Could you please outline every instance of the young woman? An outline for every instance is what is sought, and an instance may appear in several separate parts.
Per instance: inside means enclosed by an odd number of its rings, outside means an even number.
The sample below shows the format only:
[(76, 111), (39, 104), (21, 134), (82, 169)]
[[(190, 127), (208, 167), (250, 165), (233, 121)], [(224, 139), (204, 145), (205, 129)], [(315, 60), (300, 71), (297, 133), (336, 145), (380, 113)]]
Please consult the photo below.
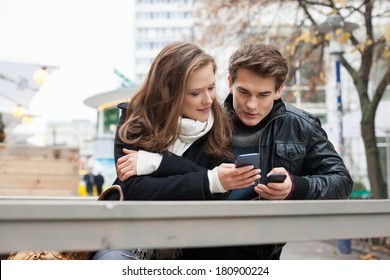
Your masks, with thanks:
[[(115, 161), (124, 156), (131, 157), (124, 149), (136, 150), (143, 155), (143, 160), (156, 163), (152, 170), (140, 170), (137, 175), (121, 180), (117, 179), (115, 183), (121, 186), (125, 200), (209, 200), (225, 198), (224, 194), (231, 189), (247, 187), (258, 179), (260, 170), (248, 166), (237, 169), (232, 163), (220, 163), (233, 161), (233, 156), (231, 150), (232, 126), (222, 107), (216, 100), (216, 92), (215, 79), (216, 65), (213, 58), (196, 45), (183, 42), (176, 42), (168, 45), (158, 54), (151, 66), (146, 80), (128, 104), (123, 104), (119, 106), (124, 110), (127, 105), (126, 118), (122, 114), (115, 144)], [(136, 253), (143, 258), (197, 258), (214, 257), (201, 249), (165, 250), (140, 250)], [(94, 259), (130, 259), (134, 251), (115, 250), (99, 252)], [(172, 164), (172, 157), (177, 157), (181, 164)], [(222, 257), (215, 255), (218, 260)]]

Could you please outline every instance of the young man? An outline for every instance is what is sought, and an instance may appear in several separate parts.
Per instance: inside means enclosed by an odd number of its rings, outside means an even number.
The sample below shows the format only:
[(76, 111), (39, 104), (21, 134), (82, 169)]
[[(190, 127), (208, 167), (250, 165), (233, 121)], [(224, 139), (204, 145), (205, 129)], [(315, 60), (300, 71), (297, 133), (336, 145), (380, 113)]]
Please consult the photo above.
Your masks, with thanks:
[[(342, 160), (327, 137), (326, 133), (321, 127), (319, 119), (309, 113), (284, 102), (281, 98), (282, 92), (288, 71), (287, 61), (275, 46), (256, 43), (242, 46), (231, 55), (229, 62), (229, 74), (228, 79), (230, 92), (225, 102), (225, 107), (234, 121), (233, 146), (236, 155), (255, 152), (260, 154), (261, 158), (260, 162), (261, 176), (260, 184), (239, 190), (233, 190), (229, 198), (233, 200), (245, 200), (257, 198), (271, 200), (347, 199), (350, 195), (353, 185), (352, 179)], [(279, 259), (284, 244), (236, 247), (237, 249), (231, 257), (274, 259)], [(288, 175), (283, 183), (273, 183), (263, 184), (270, 173)]]
[(261, 172), (261, 182), (265, 182), (267, 175), (271, 173), (282, 174), (288, 174), (287, 179), (282, 183), (259, 184), (253, 188), (246, 188), (253, 193), (240, 194), (238, 197), (235, 190), (231, 196), (235, 199), (251, 199), (257, 196), (268, 200), (293, 199), (347, 199), (351, 193), (353, 184), (351, 177), (342, 160), (327, 137), (326, 133), (321, 127), (319, 119), (309, 113), (294, 107), (284, 102), (281, 97), (288, 70), (287, 61), (275, 46), (260, 44), (250, 44), (243, 46), (233, 53), (229, 61), (229, 74), (228, 78), (230, 93), (225, 101), (225, 106), (234, 121), (233, 148), (236, 154), (259, 152), (261, 156), (260, 166)]

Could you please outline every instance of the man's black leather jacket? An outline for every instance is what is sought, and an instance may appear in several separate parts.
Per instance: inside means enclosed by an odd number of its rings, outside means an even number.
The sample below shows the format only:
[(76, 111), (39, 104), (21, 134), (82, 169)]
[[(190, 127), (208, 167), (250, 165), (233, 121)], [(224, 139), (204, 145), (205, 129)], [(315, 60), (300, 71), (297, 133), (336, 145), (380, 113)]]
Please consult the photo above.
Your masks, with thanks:
[[(267, 122), (259, 129), (258, 149), (261, 156), (261, 182), (264, 182), (267, 173), (274, 167), (284, 167), (292, 176), (294, 183), (294, 189), (289, 199), (348, 199), (351, 193), (353, 185), (353, 181), (341, 157), (339, 156), (334, 147), (328, 139), (326, 133), (322, 128), (319, 119), (307, 112), (297, 108), (280, 100), (276, 100), (272, 110), (267, 118)], [(231, 113), (234, 118), (232, 109), (231, 98), (227, 98), (225, 102), (225, 106)]]

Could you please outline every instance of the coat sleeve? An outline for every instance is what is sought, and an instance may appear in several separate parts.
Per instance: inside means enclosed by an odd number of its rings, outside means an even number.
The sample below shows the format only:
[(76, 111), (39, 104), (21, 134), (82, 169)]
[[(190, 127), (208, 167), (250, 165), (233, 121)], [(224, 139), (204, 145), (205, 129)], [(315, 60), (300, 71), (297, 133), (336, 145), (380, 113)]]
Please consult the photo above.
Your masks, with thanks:
[(173, 154), (164, 154), (161, 162), (158, 169), (153, 173), (153, 176), (159, 177), (172, 176), (170, 175), (185, 174), (191, 172), (195, 172), (206, 171), (207, 173), (207, 169), (198, 165), (191, 160), (184, 157)]
[(221, 196), (213, 195), (210, 193), (207, 175), (207, 172), (203, 171), (195, 172), (164, 177), (156, 177), (148, 175), (146, 176), (134, 176), (123, 182), (117, 180), (122, 187), (124, 194), (126, 200), (210, 200), (223, 198)]
[[(340, 157), (327, 137), (326, 132), (322, 129), (320, 125), (314, 125), (311, 131), (312, 136), (307, 149), (305, 169), (307, 170), (306, 175), (300, 178), (296, 176), (295, 182), (305, 178), (309, 184), (308, 192), (306, 198), (295, 198), (296, 199), (348, 199), (351, 193), (353, 185), (353, 181), (341, 157)], [(292, 194), (292, 199), (298, 194)]]

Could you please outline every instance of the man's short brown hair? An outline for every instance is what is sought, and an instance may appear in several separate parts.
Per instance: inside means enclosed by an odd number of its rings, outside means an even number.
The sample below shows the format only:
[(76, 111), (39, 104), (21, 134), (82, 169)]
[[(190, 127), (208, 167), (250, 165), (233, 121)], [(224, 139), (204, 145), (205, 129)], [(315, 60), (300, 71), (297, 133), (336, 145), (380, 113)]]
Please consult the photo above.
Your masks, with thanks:
[(288, 67), (287, 60), (282, 55), (276, 46), (257, 43), (244, 45), (234, 52), (229, 59), (229, 64), (228, 71), (233, 83), (237, 77), (237, 73), (238, 69), (243, 68), (251, 71), (262, 77), (275, 77), (275, 90), (278, 90), (285, 80), (288, 73)]

